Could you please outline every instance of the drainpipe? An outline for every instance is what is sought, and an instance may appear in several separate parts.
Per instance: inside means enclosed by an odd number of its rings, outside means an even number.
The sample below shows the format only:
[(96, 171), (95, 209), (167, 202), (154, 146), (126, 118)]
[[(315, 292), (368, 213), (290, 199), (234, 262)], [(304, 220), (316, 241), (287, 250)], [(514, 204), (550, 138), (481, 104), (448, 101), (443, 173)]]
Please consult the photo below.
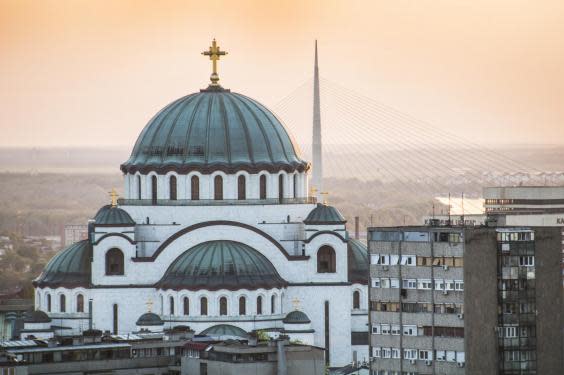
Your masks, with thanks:
[(286, 338), (284, 337), (280, 337), (277, 341), (277, 375), (287, 375), (287, 370), (286, 355), (285, 350)]

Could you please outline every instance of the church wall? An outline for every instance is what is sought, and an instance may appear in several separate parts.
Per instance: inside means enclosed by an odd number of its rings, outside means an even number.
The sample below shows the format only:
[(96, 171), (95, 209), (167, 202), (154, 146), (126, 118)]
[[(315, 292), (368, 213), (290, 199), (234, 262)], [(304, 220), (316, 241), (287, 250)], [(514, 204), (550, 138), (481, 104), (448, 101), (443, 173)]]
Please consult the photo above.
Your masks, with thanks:
[[(136, 264), (131, 261), (131, 258), (136, 257), (136, 246), (122, 237), (112, 236), (104, 239), (97, 245), (93, 247), (93, 259), (91, 267), (91, 279), (93, 285), (119, 285), (132, 284), (131, 275), (136, 272)], [(124, 253), (124, 275), (116, 275), (106, 276), (106, 271), (105, 256), (108, 250), (114, 248), (118, 248)], [(138, 275), (142, 278), (145, 275)], [(143, 284), (147, 282), (146, 280)]]

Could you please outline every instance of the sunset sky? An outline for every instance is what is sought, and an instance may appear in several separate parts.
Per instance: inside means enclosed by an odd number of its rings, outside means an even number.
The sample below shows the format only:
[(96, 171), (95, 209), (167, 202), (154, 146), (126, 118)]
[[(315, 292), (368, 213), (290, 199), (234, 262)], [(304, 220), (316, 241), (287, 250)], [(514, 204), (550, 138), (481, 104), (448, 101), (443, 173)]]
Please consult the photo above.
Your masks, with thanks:
[(324, 77), (473, 142), (493, 144), (564, 144), (564, 0), (494, 0), (284, 1), (235, 0), (231, 1), (141, 1), (104, 1), (0, 0), (0, 146), (131, 146), (147, 121), (162, 107), (176, 98), (207, 86), (210, 70), (209, 61), (200, 55), (214, 36), (229, 54), (220, 64), (221, 83), (234, 91), (242, 92), (272, 107), (312, 75), (313, 43), (317, 37), (320, 47), (321, 73)]

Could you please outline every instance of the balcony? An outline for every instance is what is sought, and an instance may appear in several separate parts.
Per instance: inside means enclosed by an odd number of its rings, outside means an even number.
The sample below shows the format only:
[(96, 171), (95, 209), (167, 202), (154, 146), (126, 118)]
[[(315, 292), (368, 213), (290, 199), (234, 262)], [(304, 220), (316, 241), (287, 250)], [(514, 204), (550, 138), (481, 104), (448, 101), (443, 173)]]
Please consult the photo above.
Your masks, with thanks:
[(194, 200), (188, 199), (179, 199), (175, 200), (165, 199), (159, 199), (155, 200), (151, 199), (118, 199), (118, 204), (124, 206), (228, 206), (251, 205), (271, 205), (294, 204), (316, 204), (318, 200), (314, 197), (304, 197), (302, 198), (286, 198), (280, 199), (276, 198), (260, 199), (247, 199), (243, 200), (235, 199), (225, 199), (221, 200), (207, 199)]

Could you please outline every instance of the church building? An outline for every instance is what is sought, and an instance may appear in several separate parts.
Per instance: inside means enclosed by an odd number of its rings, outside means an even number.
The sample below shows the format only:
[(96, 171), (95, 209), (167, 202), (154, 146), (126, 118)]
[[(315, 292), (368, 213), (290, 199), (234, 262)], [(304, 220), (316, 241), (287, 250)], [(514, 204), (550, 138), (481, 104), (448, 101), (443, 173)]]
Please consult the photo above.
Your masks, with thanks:
[(101, 208), (89, 223), (88, 239), (73, 244), (55, 255), (35, 281), (35, 313), (27, 318), (22, 336), (42, 337), (75, 335), (88, 329), (96, 329), (116, 334), (188, 326), (197, 333), (242, 336), (261, 330), (271, 335), (285, 334), (304, 343), (326, 348), (326, 360), (331, 367), (351, 364), (355, 350), (358, 360), (368, 359), (368, 290), (368, 259), (365, 245), (349, 237), (343, 217), (336, 208), (318, 202), (307, 187), (311, 164), (303, 160), (298, 147), (278, 117), (258, 101), (221, 87), (217, 71), (217, 61), (225, 53), (214, 42), (204, 53), (214, 63), (211, 84), (206, 88), (173, 101), (157, 113), (142, 130), (127, 161), (121, 165), (124, 181), (123, 197), (119, 198), (113, 191), (111, 204)]

